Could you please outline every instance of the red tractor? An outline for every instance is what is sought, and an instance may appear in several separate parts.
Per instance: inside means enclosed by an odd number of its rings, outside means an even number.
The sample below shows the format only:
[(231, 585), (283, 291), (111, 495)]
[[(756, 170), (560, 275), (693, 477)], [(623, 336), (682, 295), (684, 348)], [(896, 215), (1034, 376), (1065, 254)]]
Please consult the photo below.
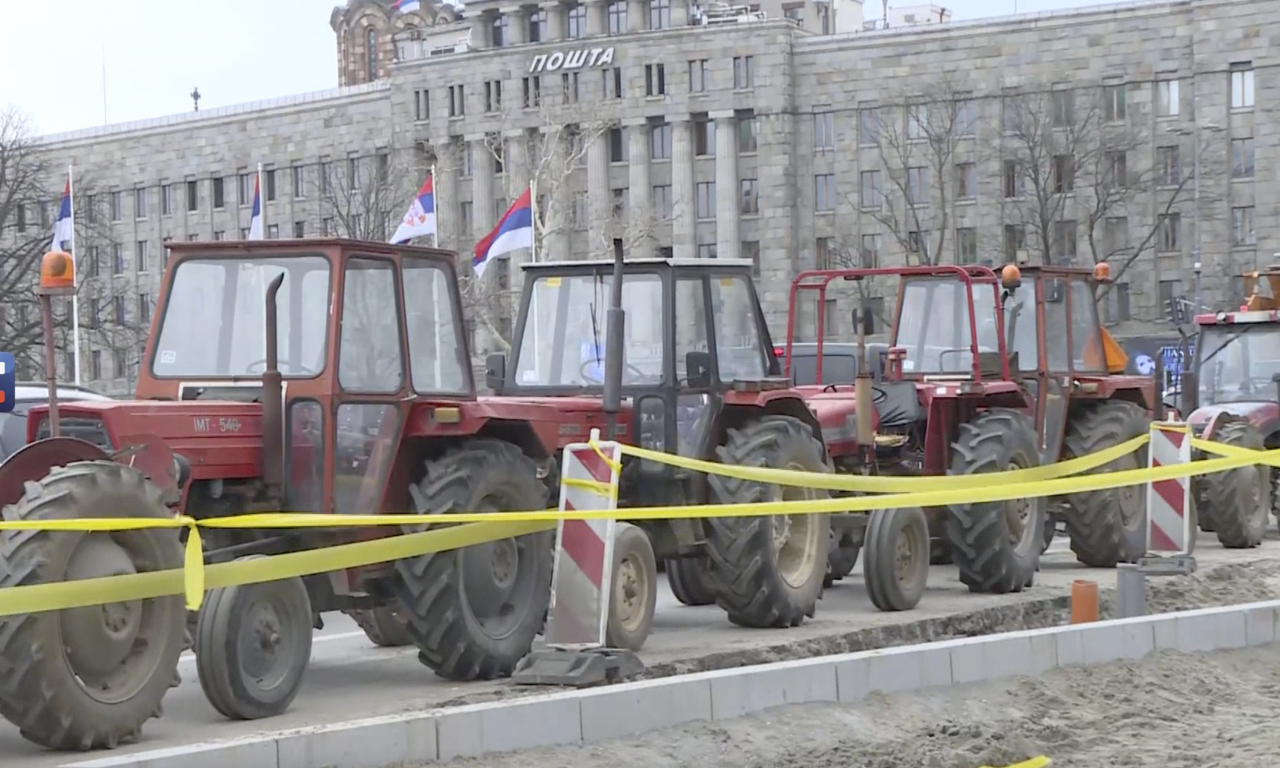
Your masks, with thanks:
[[(561, 443), (585, 440), (591, 428), (606, 428), (612, 419), (620, 442), (691, 458), (745, 466), (832, 472), (817, 419), (781, 372), (755, 291), (749, 260), (620, 259), (613, 261), (541, 263), (526, 266), (523, 296), (510, 359), (498, 353), (487, 360), (487, 383), (501, 398), (554, 409), (561, 415)], [(735, 624), (752, 627), (793, 627), (814, 614), (826, 571), (831, 541), (828, 514), (649, 521), (639, 523), (648, 534), (676, 597), (686, 604), (718, 604)], [(687, 505), (823, 498), (828, 492), (810, 488), (776, 486), (701, 473), (659, 462), (626, 458), (621, 475), (619, 517), (626, 519), (626, 506)], [(901, 539), (912, 534), (911, 515), (882, 511), (870, 516), (876, 546), (868, 546), (868, 583), (887, 596), (881, 608), (899, 610), (914, 608), (924, 589), (929, 562), (894, 559)], [(619, 350), (616, 390), (607, 384), (606, 346), (611, 334)]]
[[(1252, 449), (1280, 449), (1280, 406), (1276, 389), (1280, 375), (1280, 264), (1244, 275), (1248, 300), (1238, 311), (1196, 315), (1195, 320), (1199, 330), (1195, 346), (1194, 372), (1183, 376), (1183, 408), (1194, 434), (1205, 439)], [(1192, 480), (1200, 530), (1215, 533), (1223, 547), (1248, 548), (1261, 544), (1273, 512), (1280, 517), (1280, 470), (1256, 465), (1225, 472), (1196, 476)]]
[[(800, 387), (819, 422), (837, 471), (854, 474), (913, 475), (967, 475), (1035, 467), (1096, 452), (1147, 432), (1156, 400), (1152, 379), (1122, 375), (1126, 357), (1100, 323), (1095, 304), (1095, 282), (1108, 278), (1105, 264), (1093, 272), (1071, 268), (1005, 266), (999, 277), (990, 267), (938, 265), (900, 268), (820, 270), (801, 273), (792, 284), (788, 347), (795, 337), (797, 303), (817, 298), (817, 307), (826, 307), (827, 287), (836, 281), (858, 287), (860, 296), (871, 278), (898, 277), (897, 309), (889, 346), (883, 354), (863, 355), (855, 382)], [(961, 580), (974, 592), (1017, 592), (1031, 584), (1045, 540), (1047, 499), (1031, 498), (930, 510), (929, 528), (934, 561), (946, 556), (959, 567)], [(1078, 560), (1103, 568), (1135, 560), (1145, 552), (1145, 492), (1141, 487), (1074, 494), (1058, 501)], [(862, 519), (850, 515), (833, 520), (838, 546), (832, 569), (850, 569), (867, 537)], [(1145, 452), (1118, 459), (1103, 470), (1145, 467)], [(854, 314), (861, 335), (867, 331), (869, 312)], [(826, 336), (825, 313), (817, 313), (817, 339)]]
[[(551, 405), (476, 397), (452, 252), (341, 240), (251, 242), (174, 242), (133, 401), (57, 403), (30, 411), (27, 445), (0, 466), (0, 499), (6, 520), (36, 521), (83, 517), (211, 517), (281, 511), (345, 514), (415, 510), (426, 519), (458, 512), (544, 509), (557, 444), (578, 425)], [(550, 531), (483, 545), (309, 577), (211, 590), (198, 614), (194, 637), (200, 682), (210, 702), (228, 718), (252, 719), (284, 712), (296, 694), (310, 655), (312, 633), (325, 611), (381, 611), (399, 616), (387, 631), (403, 630), (426, 666), (447, 679), (463, 681), (507, 676), (531, 647), (547, 611), (553, 554)], [(135, 738), (177, 680), (178, 655), (191, 643), (183, 597), (172, 597), (0, 618), (0, 713), (33, 742), (63, 751), (108, 748)], [(184, 550), (177, 531), (156, 529), (104, 533), (0, 532), (0, 588), (182, 567)], [(205, 530), (206, 560), (215, 563), (394, 535), (399, 531), (382, 528)], [(41, 280), (47, 332), (53, 326), (48, 294), (74, 291), (71, 258), (56, 252), (46, 256)], [(51, 339), (47, 343), (48, 375), (53, 383)]]

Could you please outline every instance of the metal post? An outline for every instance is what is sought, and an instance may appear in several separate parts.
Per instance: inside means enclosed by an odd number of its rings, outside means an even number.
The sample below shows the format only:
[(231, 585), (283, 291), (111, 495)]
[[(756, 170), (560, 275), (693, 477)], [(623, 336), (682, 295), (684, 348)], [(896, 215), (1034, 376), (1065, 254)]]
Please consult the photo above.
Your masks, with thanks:
[(1202, 265), (1200, 195), (1201, 181), (1201, 160), (1202, 148), (1198, 115), (1193, 123), (1195, 130), (1195, 145), (1193, 161), (1193, 227), (1194, 231), (1193, 252), (1194, 287), (1194, 308), (1193, 315), (1201, 313), (1202, 305)]
[(1146, 596), (1146, 576), (1136, 564), (1122, 563), (1116, 565), (1117, 569), (1116, 618), (1135, 618), (1147, 615)]

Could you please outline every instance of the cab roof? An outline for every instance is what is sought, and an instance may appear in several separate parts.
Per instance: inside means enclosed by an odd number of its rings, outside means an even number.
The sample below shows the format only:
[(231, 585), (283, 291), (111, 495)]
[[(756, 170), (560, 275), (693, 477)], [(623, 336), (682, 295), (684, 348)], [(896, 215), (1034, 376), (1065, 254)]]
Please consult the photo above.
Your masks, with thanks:
[(1207, 313), (1195, 315), (1194, 321), (1198, 325), (1227, 325), (1257, 323), (1280, 323), (1280, 311), (1272, 310), (1255, 310), (1249, 311)]
[[(624, 259), (624, 268), (644, 267), (699, 268), (707, 269), (726, 268), (737, 270), (753, 268), (754, 262), (749, 259), (730, 259), (726, 258), (702, 259), (659, 258)], [(576, 269), (581, 270), (612, 269), (616, 263), (613, 259), (543, 261), (521, 265), (527, 271), (557, 270)]]

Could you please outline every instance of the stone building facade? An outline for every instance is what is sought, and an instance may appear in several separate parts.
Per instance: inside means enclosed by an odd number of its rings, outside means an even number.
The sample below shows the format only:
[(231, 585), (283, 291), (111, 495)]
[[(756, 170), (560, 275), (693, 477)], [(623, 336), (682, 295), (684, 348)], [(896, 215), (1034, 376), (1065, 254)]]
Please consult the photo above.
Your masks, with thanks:
[[(712, 12), (683, 0), (598, 0), (517, 5), (498, 0), (470, 0), (462, 18), (431, 17), (437, 23), (394, 33), (378, 50), (399, 60), (372, 68), (340, 46), (340, 67), (387, 76), (339, 91), (43, 138), (53, 162), (85, 168), (104, 191), (124, 197), (112, 238), (145, 257), (126, 258), (121, 273), (97, 277), (101, 294), (153, 294), (160, 278), (164, 239), (236, 237), (250, 219), (240, 186), (258, 162), (268, 168), (267, 236), (313, 235), (344, 226), (311, 187), (324, 169), (380, 159), (399, 170), (395, 218), (430, 167), (435, 169), (441, 246), (468, 253), (512, 198), (532, 182), (545, 213), (537, 258), (579, 258), (621, 246), (632, 254), (751, 258), (759, 265), (759, 287), (774, 333), (785, 332), (789, 282), (798, 271), (820, 265), (891, 265), (914, 259), (1000, 264), (1009, 257), (1091, 265), (1096, 251), (1112, 262), (1130, 261), (1106, 302), (1108, 315), (1121, 334), (1169, 330), (1160, 308), (1168, 298), (1193, 294), (1195, 253), (1202, 263), (1204, 304), (1235, 300), (1233, 275), (1279, 253), (1280, 116), (1270, 97), (1280, 90), (1273, 50), (1280, 25), (1280, 0), (1177, 0), (900, 29), (817, 34), (799, 21), (744, 9)], [(1008, 118), (1013, 103), (1028, 103), (1045, 104), (1048, 135), (1044, 167), (1011, 180), (1009, 167), (1034, 159)], [(355, 0), (334, 22), (347, 31), (382, 0)], [(1027, 221), (1034, 175), (1049, 185), (1039, 223)], [(1126, 180), (1118, 185), (1075, 169), (1090, 159)], [(1125, 156), (1082, 138), (1086, 119)], [(558, 169), (547, 160), (552, 145), (577, 147)], [(837, 334), (849, 323), (842, 304), (828, 305)], [(467, 37), (460, 47), (431, 45), (431, 34)], [(1100, 208), (1095, 197), (1116, 185), (1131, 189)], [(939, 139), (937, 115), (948, 115), (945, 142)], [(121, 381), (106, 364), (95, 374)]]

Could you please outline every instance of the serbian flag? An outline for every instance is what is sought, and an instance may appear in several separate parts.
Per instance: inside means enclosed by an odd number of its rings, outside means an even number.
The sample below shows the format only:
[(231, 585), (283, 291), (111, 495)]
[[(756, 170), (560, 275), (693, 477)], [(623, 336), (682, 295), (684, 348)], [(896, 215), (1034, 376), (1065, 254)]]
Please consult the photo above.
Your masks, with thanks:
[(255, 182), (250, 225), (247, 240), (262, 240), (264, 233), (261, 198), (260, 193), (260, 183), (261, 175), (260, 173), (255, 176)]
[(420, 0), (397, 0), (389, 7), (396, 13), (404, 13), (416, 11), (420, 9)]
[(517, 199), (500, 219), (495, 229), (475, 245), (473, 268), (477, 278), (482, 277), (484, 271), (490, 261), (522, 248), (532, 248), (534, 238), (531, 199), (531, 193), (528, 189)]
[(52, 240), (50, 250), (67, 252), (74, 237), (74, 225), (71, 196), (71, 182), (68, 178), (53, 227)]
[(436, 210), (434, 206), (433, 175), (429, 174), (397, 229), (389, 241), (394, 244), (405, 244), (415, 237), (436, 234), (437, 230)]

